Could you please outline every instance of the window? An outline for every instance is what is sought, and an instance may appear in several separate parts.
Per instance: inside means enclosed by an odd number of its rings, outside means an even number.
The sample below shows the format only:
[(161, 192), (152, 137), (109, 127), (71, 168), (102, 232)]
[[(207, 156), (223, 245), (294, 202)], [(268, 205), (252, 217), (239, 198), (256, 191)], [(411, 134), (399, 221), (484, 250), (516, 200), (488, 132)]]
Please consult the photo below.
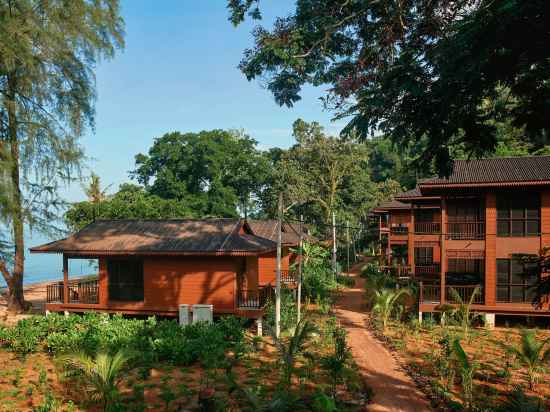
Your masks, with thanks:
[(535, 296), (535, 285), (538, 279), (538, 275), (536, 269), (536, 265), (526, 264), (514, 259), (497, 259), (497, 302), (531, 302)]
[(448, 267), (447, 269), (448, 273), (455, 273), (462, 274), (467, 273), (480, 274), (484, 272), (484, 259), (468, 259), (448, 258)]
[(523, 194), (513, 198), (509, 197), (499, 197), (497, 201), (497, 235), (501, 237), (510, 236), (524, 237), (527, 236), (538, 236), (540, 232), (540, 199), (538, 194)]
[(421, 209), (415, 211), (415, 218), (417, 222), (422, 223), (431, 223), (435, 221), (434, 216), (434, 211), (429, 209)]
[(117, 301), (143, 301), (144, 297), (143, 262), (137, 259), (131, 259), (125, 260), (113, 259), (108, 261), (108, 273), (109, 299)]
[(415, 265), (424, 266), (432, 265), (433, 263), (433, 248), (431, 247), (416, 247), (415, 250)]
[(484, 219), (483, 211), (483, 207), (480, 199), (458, 199), (453, 201), (449, 201), (447, 210), (449, 222), (482, 222)]

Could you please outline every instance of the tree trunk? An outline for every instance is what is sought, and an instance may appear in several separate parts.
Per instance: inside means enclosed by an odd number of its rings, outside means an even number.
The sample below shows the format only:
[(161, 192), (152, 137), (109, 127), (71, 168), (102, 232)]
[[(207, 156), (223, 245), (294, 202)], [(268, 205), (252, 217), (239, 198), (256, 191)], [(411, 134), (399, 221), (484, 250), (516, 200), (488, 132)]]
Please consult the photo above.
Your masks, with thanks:
[(24, 261), (24, 227), (22, 205), (22, 197), (20, 185), (19, 152), (16, 106), (16, 87), (17, 87), (15, 74), (11, 72), (8, 76), (7, 110), (8, 112), (8, 132), (11, 160), (11, 172), (10, 174), (13, 197), (11, 207), (11, 217), (13, 229), (14, 251), (14, 262), (11, 276), (8, 272), (4, 263), (2, 272), (8, 285), (8, 294), (7, 298), (8, 310), (12, 312), (21, 312), (28, 308), (24, 300), (23, 287)]

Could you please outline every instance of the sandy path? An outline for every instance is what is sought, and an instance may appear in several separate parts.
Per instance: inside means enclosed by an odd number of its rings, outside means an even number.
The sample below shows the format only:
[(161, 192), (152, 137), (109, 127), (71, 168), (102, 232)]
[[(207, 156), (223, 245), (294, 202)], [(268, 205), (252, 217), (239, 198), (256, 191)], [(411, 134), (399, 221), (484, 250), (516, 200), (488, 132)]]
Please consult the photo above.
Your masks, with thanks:
[(30, 284), (24, 286), (24, 296), (26, 301), (30, 302), (32, 306), (28, 314), (12, 314), (7, 312), (7, 302), (5, 296), (5, 289), (0, 290), (0, 324), (9, 325), (16, 323), (19, 320), (36, 313), (43, 313), (46, 299), (46, 285), (52, 282), (42, 282), (40, 283)]
[[(372, 411), (388, 411), (395, 412), (432, 411), (429, 402), (412, 380), (399, 366), (395, 359), (391, 354), (368, 330), (365, 325), (366, 317), (363, 305), (364, 288), (365, 280), (357, 276), (355, 280), (355, 286), (344, 290), (336, 305), (336, 315), (340, 322), (346, 329), (348, 333), (348, 342), (350, 346), (355, 360), (360, 369), (360, 373), (364, 376), (367, 383), (374, 390), (374, 398), (367, 410)], [(350, 276), (356, 276), (353, 272)]]

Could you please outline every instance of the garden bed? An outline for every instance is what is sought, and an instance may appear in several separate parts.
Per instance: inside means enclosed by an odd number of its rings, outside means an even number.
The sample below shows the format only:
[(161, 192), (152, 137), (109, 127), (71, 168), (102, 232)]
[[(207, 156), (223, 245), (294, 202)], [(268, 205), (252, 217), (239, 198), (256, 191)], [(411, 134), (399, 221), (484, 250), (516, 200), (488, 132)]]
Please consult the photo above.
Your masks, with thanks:
[[(332, 316), (316, 311), (310, 311), (307, 318), (316, 325), (316, 330), (305, 345), (303, 353), (296, 357), (289, 391), (281, 391), (281, 356), (271, 337), (259, 339), (247, 330), (241, 335), (242, 325), (236, 320), (227, 321), (222, 325), (180, 332), (181, 328), (173, 321), (139, 320), (101, 315), (71, 315), (68, 319), (61, 316), (54, 316), (49, 319), (39, 317), (28, 319), (17, 329), (9, 328), (0, 331), (2, 372), (0, 376), (1, 411), (24, 410), (103, 410), (98, 404), (90, 401), (83, 391), (83, 377), (66, 376), (62, 355), (79, 350), (93, 352), (101, 348), (113, 350), (122, 346), (138, 352), (131, 369), (124, 373), (119, 389), (121, 401), (117, 410), (152, 411), (199, 410), (199, 393), (204, 399), (205, 387), (213, 409), (202, 410), (255, 410), (254, 402), (263, 403), (282, 394), (288, 398), (285, 402), (295, 402), (297, 410), (311, 410), (312, 405), (330, 401), (334, 381), (329, 373), (321, 365), (321, 360), (334, 352), (332, 334), (336, 326)], [(353, 360), (349, 358), (343, 379), (338, 380), (334, 391), (340, 410), (349, 411), (363, 410), (370, 394), (363, 382), (354, 370)], [(209, 358), (208, 354), (217, 353), (221, 344), (221, 356)], [(233, 359), (238, 351), (238, 358), (230, 366), (224, 360)]]
[[(521, 330), (516, 328), (496, 328), (492, 330), (481, 328), (472, 328), (465, 339), (459, 327), (449, 326), (443, 327), (428, 320), (422, 328), (415, 322), (408, 324), (397, 322), (390, 322), (384, 334), (374, 321), (370, 327), (378, 338), (388, 346), (405, 369), (430, 398), (437, 410), (461, 410), (464, 406), (464, 392), (460, 382), (460, 374), (454, 372), (455, 365), (452, 354), (447, 351), (445, 345), (457, 338), (471, 362), (476, 364), (476, 371), (473, 377), (473, 409), (485, 411), (494, 411), (510, 400), (510, 394), (519, 388), (529, 398), (531, 403), (540, 403), (543, 410), (550, 410), (550, 375), (546, 369), (541, 371), (534, 389), (529, 388), (526, 368), (511, 355), (506, 353), (506, 349), (502, 344), (519, 347), (521, 339)], [(550, 337), (550, 330), (536, 331), (537, 340), (542, 341)]]

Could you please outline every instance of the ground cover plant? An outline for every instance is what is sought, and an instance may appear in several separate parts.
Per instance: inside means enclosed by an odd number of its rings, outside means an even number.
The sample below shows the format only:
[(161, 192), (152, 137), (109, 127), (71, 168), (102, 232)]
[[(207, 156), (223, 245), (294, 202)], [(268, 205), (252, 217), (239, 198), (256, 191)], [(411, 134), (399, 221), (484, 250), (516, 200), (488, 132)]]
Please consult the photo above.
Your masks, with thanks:
[(304, 318), (298, 326), (289, 324), (278, 341), (267, 335), (260, 339), (245, 327), (244, 320), (233, 317), (223, 318), (211, 324), (197, 324), (182, 328), (174, 320), (142, 319), (128, 319), (118, 315), (92, 314), (63, 316), (57, 315), (29, 317), (12, 327), (0, 327), (0, 362), (6, 366), (0, 375), (1, 411), (25, 410), (48, 411), (90, 410), (97, 411), (173, 411), (182, 409), (212, 411), (300, 410), (329, 411), (335, 410), (348, 411), (360, 410), (369, 399), (370, 393), (357, 374), (345, 340), (345, 333), (337, 326), (334, 317), (313, 307), (304, 309)]

